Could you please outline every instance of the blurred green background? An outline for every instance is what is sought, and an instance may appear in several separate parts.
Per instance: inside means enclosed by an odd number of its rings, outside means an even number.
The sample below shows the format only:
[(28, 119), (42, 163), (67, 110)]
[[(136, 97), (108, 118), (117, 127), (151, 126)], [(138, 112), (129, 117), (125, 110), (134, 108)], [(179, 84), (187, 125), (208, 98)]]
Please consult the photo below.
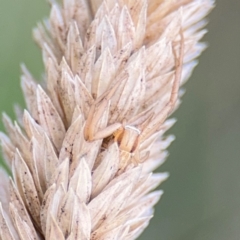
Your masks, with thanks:
[[(161, 187), (166, 192), (156, 208), (155, 216), (149, 227), (139, 239), (144, 240), (150, 239), (155, 240), (240, 240), (240, 234), (240, 89), (240, 0), (219, 0), (215, 9), (209, 17), (210, 22), (208, 26), (209, 32), (203, 41), (209, 42), (209, 47), (200, 58), (200, 63), (186, 87), (187, 91), (183, 99), (183, 104), (174, 116), (178, 119), (177, 123), (169, 132), (176, 135), (177, 139), (169, 149), (170, 156), (165, 164), (161, 167), (161, 171), (168, 171), (172, 175)], [(32, 29), (40, 19), (48, 15), (48, 6), (44, 0), (0, 0), (0, 111), (5, 111), (13, 118), (13, 103), (19, 103), (24, 106), (19, 80), (20, 70), (19, 65), (23, 61), (34, 75), (39, 78), (43, 71), (40, 52), (33, 42), (31, 36)], [(1, 122), (0, 129), (4, 130)]]

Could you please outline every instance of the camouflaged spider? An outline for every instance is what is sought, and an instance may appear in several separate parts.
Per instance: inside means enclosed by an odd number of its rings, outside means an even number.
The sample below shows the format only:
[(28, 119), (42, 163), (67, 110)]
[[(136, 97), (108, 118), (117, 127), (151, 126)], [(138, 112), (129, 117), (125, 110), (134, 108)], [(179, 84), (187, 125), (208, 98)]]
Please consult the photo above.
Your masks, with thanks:
[[(101, 139), (105, 139), (111, 136), (113, 137), (115, 142), (117, 142), (120, 150), (130, 154), (131, 156), (131, 160), (135, 165), (144, 162), (148, 156), (143, 157), (140, 161), (139, 147), (142, 139), (142, 135), (143, 131), (139, 126), (130, 125), (126, 124), (126, 120), (122, 123), (116, 123), (112, 124), (101, 130), (96, 132), (94, 128), (98, 122), (105, 110), (109, 101), (117, 89), (117, 85), (106, 95), (102, 97), (98, 100), (92, 105), (87, 119), (84, 131), (84, 136), (87, 141), (92, 141)], [(183, 64), (184, 46), (184, 39), (183, 34), (181, 29), (180, 31), (180, 38), (181, 36), (180, 45), (180, 49), (179, 58), (177, 58), (174, 48), (173, 47), (173, 51), (175, 59), (175, 75), (174, 79), (171, 93), (169, 101), (162, 110), (160, 115), (157, 117), (158, 121), (157, 125), (162, 124), (172, 111), (174, 109), (176, 102), (178, 98), (178, 93), (180, 85), (182, 69)]]

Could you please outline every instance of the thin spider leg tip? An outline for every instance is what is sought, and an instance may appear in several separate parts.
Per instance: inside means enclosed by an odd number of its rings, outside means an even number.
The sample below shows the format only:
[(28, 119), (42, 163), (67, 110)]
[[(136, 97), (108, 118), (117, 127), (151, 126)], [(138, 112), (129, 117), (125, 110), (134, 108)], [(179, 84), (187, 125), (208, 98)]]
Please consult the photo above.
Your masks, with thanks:
[(178, 98), (179, 86), (180, 88), (181, 75), (183, 63), (184, 47), (184, 38), (182, 30), (182, 27), (180, 30), (181, 41), (180, 42), (180, 53), (178, 58), (175, 50), (173, 47), (173, 50), (175, 58), (175, 64), (176, 68), (175, 73), (175, 78), (173, 84), (172, 90), (169, 103), (170, 103), (171, 107), (172, 108), (168, 111), (171, 112), (174, 107), (175, 104)]
[(95, 107), (95, 102), (90, 108), (88, 116), (87, 120), (86, 118), (86, 123), (84, 129), (84, 136), (85, 140), (89, 140), (93, 134), (92, 132), (93, 132), (94, 125), (92, 124), (93, 120)]

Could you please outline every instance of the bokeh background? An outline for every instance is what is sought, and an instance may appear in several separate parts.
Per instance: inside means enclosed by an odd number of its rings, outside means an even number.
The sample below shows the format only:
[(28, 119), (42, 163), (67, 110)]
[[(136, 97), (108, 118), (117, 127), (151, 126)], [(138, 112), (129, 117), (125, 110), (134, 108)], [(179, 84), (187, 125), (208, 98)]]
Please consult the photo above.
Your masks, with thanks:
[[(177, 124), (170, 130), (170, 134), (175, 134), (177, 138), (169, 149), (170, 155), (167, 161), (159, 170), (170, 172), (171, 176), (161, 187), (166, 192), (157, 206), (155, 216), (149, 227), (139, 239), (144, 240), (150, 239), (155, 240), (239, 240), (240, 236), (240, 0), (217, 0), (217, 6), (209, 17), (210, 22), (208, 26), (209, 32), (203, 41), (209, 42), (209, 47), (200, 58), (200, 63), (190, 80), (185, 86), (187, 91), (183, 99), (183, 104), (174, 115), (178, 120)], [(24, 107), (19, 78), (20, 72), (19, 64), (23, 61), (36, 77), (40, 78), (43, 71), (40, 51), (33, 42), (31, 37), (32, 29), (40, 19), (48, 15), (48, 6), (44, 0), (0, 0), (0, 111), (5, 111), (13, 118), (13, 104), (18, 103)], [(0, 124), (0, 130), (4, 130), (1, 122)]]

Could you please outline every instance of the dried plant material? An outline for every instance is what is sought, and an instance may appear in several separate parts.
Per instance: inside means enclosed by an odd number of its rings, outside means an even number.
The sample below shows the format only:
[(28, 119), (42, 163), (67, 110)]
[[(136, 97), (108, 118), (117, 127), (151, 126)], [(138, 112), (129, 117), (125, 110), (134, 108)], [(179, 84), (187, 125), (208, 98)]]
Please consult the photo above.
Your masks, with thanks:
[(34, 30), (34, 38), (42, 50), (47, 79), (41, 84), (36, 81), (23, 65), (21, 83), (27, 107), (23, 112), (17, 107), (18, 122), (13, 123), (7, 115), (3, 114), (3, 120), (7, 133), (0, 136), (4, 157), (12, 171), (13, 177), (9, 184), (5, 173), (1, 170), (0, 197), (0, 239), (9, 240), (50, 240), (54, 239), (65, 240), (132, 240), (137, 238), (147, 226), (154, 213), (153, 208), (164, 192), (153, 190), (168, 177), (168, 173), (151, 173), (164, 162), (168, 154), (166, 149), (174, 139), (173, 135), (165, 138), (164, 133), (175, 123), (174, 119), (166, 120), (180, 104), (180, 98), (184, 91), (179, 88), (190, 76), (196, 64), (196, 59), (207, 46), (199, 41), (207, 31), (202, 28), (207, 24), (204, 18), (214, 6), (214, 0), (183, 0), (179, 1), (159, 0), (117, 0), (64, 0), (61, 2), (51, 1), (51, 9), (50, 18)]

